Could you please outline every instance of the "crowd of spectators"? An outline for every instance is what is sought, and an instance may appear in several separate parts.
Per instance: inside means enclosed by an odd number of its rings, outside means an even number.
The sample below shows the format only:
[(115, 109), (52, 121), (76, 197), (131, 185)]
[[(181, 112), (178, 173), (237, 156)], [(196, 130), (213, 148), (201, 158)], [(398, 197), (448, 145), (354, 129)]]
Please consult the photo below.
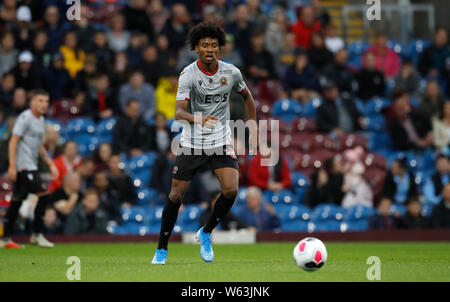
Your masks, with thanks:
[[(59, 178), (51, 181), (49, 187), (53, 197), (53, 205), (47, 209), (45, 217), (46, 231), (52, 233), (107, 232), (107, 225), (121, 224), (121, 209), (135, 205), (137, 198), (137, 190), (134, 180), (124, 169), (123, 158), (128, 159), (152, 152), (157, 158), (151, 169), (149, 184), (164, 200), (169, 192), (174, 156), (171, 146), (176, 134), (170, 131), (175, 109), (178, 74), (186, 66), (196, 60), (196, 54), (185, 43), (190, 27), (203, 20), (218, 22), (226, 31), (226, 43), (221, 52), (221, 59), (238, 66), (257, 101), (259, 118), (264, 118), (257, 89), (261, 83), (269, 81), (280, 83), (275, 100), (286, 100), (305, 106), (318, 97), (321, 101), (314, 116), (318, 132), (337, 140), (348, 134), (368, 130), (368, 122), (358, 106), (380, 96), (390, 101), (384, 112), (387, 130), (396, 151), (435, 152), (436, 172), (426, 178), (423, 192), (418, 191), (415, 175), (404, 158), (394, 160), (382, 182), (380, 193), (375, 192), (366, 176), (363, 156), (367, 152), (360, 147), (329, 157), (308, 176), (310, 183), (303, 203), (312, 208), (325, 202), (347, 207), (362, 205), (379, 209), (369, 222), (372, 228), (395, 228), (450, 227), (449, 143), (450, 139), (450, 51), (447, 28), (438, 28), (429, 47), (424, 50), (417, 62), (401, 56), (387, 45), (389, 38), (382, 32), (377, 34), (373, 43), (361, 56), (361, 68), (348, 64), (349, 51), (319, 0), (301, 1), (237, 1), (227, 0), (171, 1), (154, 0), (82, 1), (79, 20), (67, 21), (66, 14), (69, 5), (62, 1), (3, 0), (0, 6), (0, 170), (3, 174), (7, 168), (7, 147), (15, 117), (27, 107), (31, 89), (42, 88), (49, 92), (52, 111), (66, 101), (76, 108), (73, 116), (61, 116), (59, 120), (64, 123), (76, 116), (90, 117), (94, 122), (115, 118), (112, 141), (100, 144), (92, 154), (81, 156), (75, 139), (64, 137), (54, 125), (47, 126), (45, 146), (59, 170)], [(293, 158), (280, 151), (278, 164), (270, 168), (259, 165), (263, 155), (240, 157), (240, 186), (248, 186), (247, 206), (234, 216), (232, 212), (223, 224), (224, 229), (245, 227), (258, 230), (272, 230), (280, 227), (281, 222), (274, 207), (264, 199), (263, 191), (292, 190)], [(204, 220), (220, 187), (209, 171), (205, 169), (196, 175), (186, 195), (185, 204), (201, 204), (205, 212), (200, 218)], [(245, 118), (240, 95), (231, 95), (231, 119)], [(436, 205), (430, 220), (421, 216), (420, 205), (423, 200)], [(407, 205), (406, 215), (391, 214), (390, 206), (395, 203)], [(21, 211), (24, 220), (31, 219), (32, 211)], [(20, 225), (20, 231), (27, 231), (27, 223)], [(4, 193), (0, 209), (7, 205)], [(388, 82), (394, 82), (394, 87), (388, 92)], [(30, 196), (28, 206), (36, 202)], [(424, 79), (425, 89), (419, 89)]]

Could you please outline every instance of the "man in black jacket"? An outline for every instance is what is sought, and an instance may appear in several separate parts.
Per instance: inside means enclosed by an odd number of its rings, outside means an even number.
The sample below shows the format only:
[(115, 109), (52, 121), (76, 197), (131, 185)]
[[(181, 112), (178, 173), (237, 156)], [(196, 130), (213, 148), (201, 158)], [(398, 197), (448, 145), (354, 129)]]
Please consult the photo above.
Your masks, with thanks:
[(394, 203), (399, 203), (406, 204), (410, 200), (418, 196), (418, 191), (416, 183), (414, 174), (408, 170), (406, 158), (401, 158), (395, 160), (392, 165), (391, 169), (386, 176), (384, 182), (382, 194), (383, 198), (388, 198)]
[(375, 55), (371, 52), (366, 52), (364, 55), (364, 63), (363, 67), (357, 75), (356, 77), (358, 82), (358, 97), (365, 101), (370, 99), (374, 97), (380, 97), (384, 95), (385, 91), (385, 81), (383, 73), (375, 69)]
[(326, 66), (323, 71), (323, 75), (327, 78), (332, 80), (337, 83), (340, 93), (345, 96), (352, 96), (356, 93), (358, 84), (353, 73), (347, 65), (348, 55), (348, 51), (344, 48), (343, 48), (337, 52), (334, 57), (334, 62)]
[(421, 113), (411, 108), (409, 101), (409, 95), (404, 91), (395, 92), (394, 99), (394, 117), (388, 124), (388, 130), (392, 139), (395, 148), (400, 150), (421, 149), (428, 147), (433, 143), (433, 138), (431, 132), (432, 129), (431, 122), (425, 118)]
[(443, 192), (443, 196), (442, 200), (439, 204), (435, 206), (433, 210), (431, 219), (433, 227), (438, 228), (450, 228), (450, 183), (447, 183), (444, 188)]
[(136, 156), (141, 154), (146, 151), (150, 150), (153, 139), (150, 136), (149, 128), (146, 122), (143, 118), (140, 112), (140, 105), (139, 101), (132, 99), (127, 102), (125, 116), (120, 116), (117, 121), (113, 131), (114, 145), (118, 152), (124, 152), (131, 156)]
[(355, 105), (352, 99), (339, 97), (339, 92), (336, 84), (332, 81), (328, 81), (323, 88), (323, 93), (324, 97), (322, 105), (318, 108), (316, 113), (317, 119), (317, 124), (319, 131), (328, 133), (330, 132), (335, 135), (340, 136), (345, 133), (352, 132), (363, 129), (365, 125), (364, 120)]

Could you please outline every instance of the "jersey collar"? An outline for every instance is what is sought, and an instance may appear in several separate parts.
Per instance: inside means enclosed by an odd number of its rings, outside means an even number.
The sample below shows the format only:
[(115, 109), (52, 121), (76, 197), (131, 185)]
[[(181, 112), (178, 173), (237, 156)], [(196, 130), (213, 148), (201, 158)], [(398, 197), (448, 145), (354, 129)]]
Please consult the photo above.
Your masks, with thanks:
[(209, 76), (214, 75), (217, 71), (219, 67), (219, 62), (220, 61), (216, 60), (217, 61), (217, 65), (215, 69), (212, 73), (210, 73), (206, 71), (200, 66), (199, 61), (198, 59), (197, 61), (197, 65), (200, 70), (205, 74)]

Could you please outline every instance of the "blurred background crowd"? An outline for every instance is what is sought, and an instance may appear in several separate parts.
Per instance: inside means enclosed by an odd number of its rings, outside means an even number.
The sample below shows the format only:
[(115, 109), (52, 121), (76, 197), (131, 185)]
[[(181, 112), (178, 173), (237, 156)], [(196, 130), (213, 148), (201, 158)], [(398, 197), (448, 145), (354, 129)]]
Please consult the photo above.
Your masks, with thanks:
[[(31, 89), (42, 88), (50, 93), (50, 109), (46, 119), (45, 147), (60, 171), (58, 179), (48, 179), (53, 201), (45, 213), (46, 233), (94, 233), (135, 234), (158, 233), (163, 205), (170, 190), (174, 155), (171, 146), (180, 131), (173, 132), (178, 73), (198, 57), (185, 43), (189, 29), (200, 21), (207, 20), (219, 23), (226, 31), (226, 44), (221, 50), (221, 60), (232, 63), (240, 69), (255, 99), (259, 120), (279, 120), (280, 144), (278, 165), (269, 168), (260, 165), (262, 155), (240, 157), (240, 187), (238, 197), (232, 211), (220, 225), (222, 229), (246, 228), (259, 231), (342, 231), (378, 229), (450, 228), (450, 144), (450, 51), (447, 28), (437, 27), (433, 36), (403, 44), (394, 41), (383, 31), (376, 32), (369, 41), (345, 42), (324, 4), (317, 0), (290, 1), (228, 0), (173, 1), (150, 0), (81, 1), (80, 20), (68, 21), (65, 14), (70, 5), (57, 0), (2, 0), (0, 4), (0, 171), (0, 218), (4, 214), (11, 198), (12, 185), (6, 176), (8, 161), (8, 142), (16, 116), (28, 107)], [(196, 175), (186, 195), (175, 232), (194, 231), (207, 219), (220, 188), (210, 170), (206, 169)], [(17, 227), (16, 233), (28, 233), (36, 198), (31, 194), (21, 209), (22, 222)], [(246, 119), (240, 95), (231, 95), (231, 119)], [(49, 169), (42, 163), (43, 176)]]

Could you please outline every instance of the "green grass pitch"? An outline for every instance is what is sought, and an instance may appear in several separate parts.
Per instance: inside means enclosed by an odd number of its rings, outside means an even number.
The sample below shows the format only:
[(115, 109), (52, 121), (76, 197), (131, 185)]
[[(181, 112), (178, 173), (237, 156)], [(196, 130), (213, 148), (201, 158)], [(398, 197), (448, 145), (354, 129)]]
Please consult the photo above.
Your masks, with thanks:
[(295, 266), (292, 256), (292, 250), (296, 243), (259, 243), (251, 245), (214, 245), (215, 259), (213, 263), (204, 263), (200, 258), (198, 245), (174, 243), (170, 243), (167, 264), (163, 266), (150, 265), (156, 245), (155, 243), (80, 243), (58, 244), (52, 249), (45, 249), (29, 245), (20, 250), (0, 249), (0, 281), (67, 281), (66, 272), (70, 265), (66, 264), (68, 256), (78, 256), (81, 262), (81, 281), (194, 281), (284, 281), (288, 282), (319, 281), (367, 281), (366, 272), (370, 265), (366, 263), (368, 256), (378, 256), (381, 261), (381, 281), (450, 281), (450, 242), (434, 243), (387, 243), (366, 242), (362, 243), (325, 243), (328, 251), (328, 261), (320, 270), (313, 272), (305, 272)]

